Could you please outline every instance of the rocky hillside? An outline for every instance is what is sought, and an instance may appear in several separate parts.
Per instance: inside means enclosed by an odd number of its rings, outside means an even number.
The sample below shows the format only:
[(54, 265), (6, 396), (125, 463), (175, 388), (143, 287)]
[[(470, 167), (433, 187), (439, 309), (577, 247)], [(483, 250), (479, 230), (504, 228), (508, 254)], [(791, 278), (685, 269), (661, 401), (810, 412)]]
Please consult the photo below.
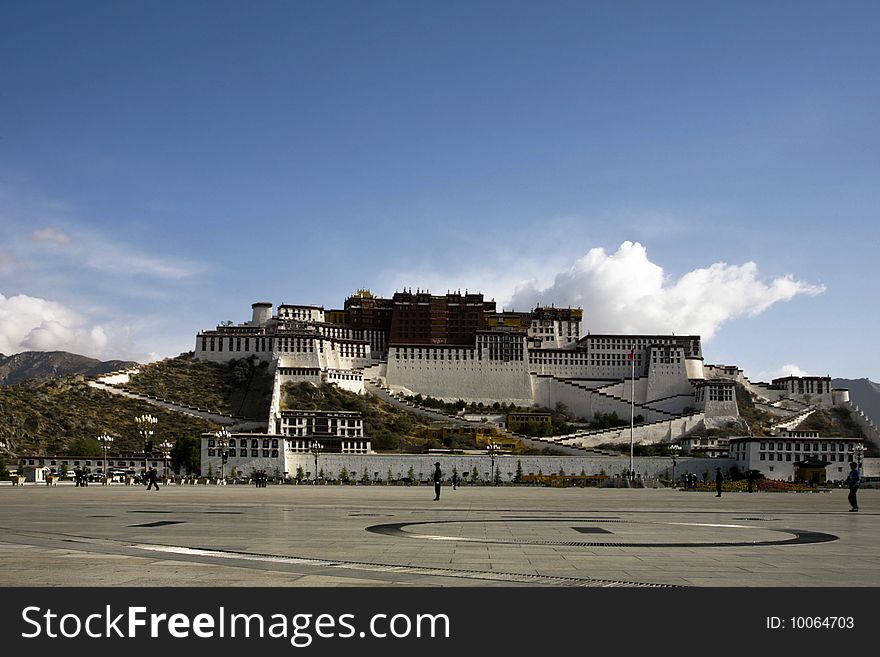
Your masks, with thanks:
[(132, 376), (125, 388), (131, 391), (166, 399), (187, 405), (219, 411), (228, 414), (265, 421), (268, 416), (271, 399), (273, 382), (267, 363), (254, 359), (240, 359), (221, 364), (197, 359), (190, 352), (176, 357), (141, 366), (138, 374)]
[(85, 443), (97, 444), (93, 439), (105, 432), (115, 437), (113, 451), (142, 451), (143, 447), (134, 418), (147, 412), (158, 418), (155, 439), (173, 441), (183, 436), (198, 436), (205, 431), (215, 431), (220, 428), (209, 422), (181, 414), (169, 412), (140, 401), (114, 395), (93, 388), (73, 377), (32, 381), (0, 388), (0, 440), (6, 443), (8, 451), (18, 456), (43, 453), (68, 454), (75, 445), (78, 449)]
[(78, 374), (90, 376), (138, 366), (137, 362), (116, 360), (102, 361), (67, 352), (59, 351), (46, 352), (30, 351), (7, 356), (0, 354), (0, 386), (12, 385), (23, 382), (51, 377), (63, 377)]

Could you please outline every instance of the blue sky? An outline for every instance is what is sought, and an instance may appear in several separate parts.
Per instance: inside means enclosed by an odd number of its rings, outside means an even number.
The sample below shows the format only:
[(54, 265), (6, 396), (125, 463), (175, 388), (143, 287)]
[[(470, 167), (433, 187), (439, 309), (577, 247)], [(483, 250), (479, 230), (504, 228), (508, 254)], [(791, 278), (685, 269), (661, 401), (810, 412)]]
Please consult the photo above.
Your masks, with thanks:
[(756, 379), (786, 371), (880, 380), (876, 300), (880, 151), (876, 118), (880, 100), (880, 5), (874, 2), (49, 2), (0, 1), (0, 352), (61, 348), (106, 358), (153, 358), (190, 350), (195, 332), (224, 320), (247, 320), (253, 300), (338, 306), (359, 286), (387, 295), (404, 286), (480, 290), (507, 307), (533, 303), (584, 304), (586, 327), (593, 331), (701, 332), (707, 362), (737, 364)]

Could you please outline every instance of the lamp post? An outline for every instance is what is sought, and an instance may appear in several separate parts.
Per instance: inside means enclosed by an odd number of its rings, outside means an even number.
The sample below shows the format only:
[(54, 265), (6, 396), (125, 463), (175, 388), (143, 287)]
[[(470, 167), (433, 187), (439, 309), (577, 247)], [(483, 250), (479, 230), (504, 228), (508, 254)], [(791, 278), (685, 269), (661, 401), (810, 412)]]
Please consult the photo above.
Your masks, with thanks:
[(109, 470), (107, 456), (108, 449), (115, 439), (106, 433), (106, 432), (97, 437), (97, 439), (103, 450), (104, 459), (103, 460), (104, 469), (103, 474), (103, 485), (109, 485), (110, 481), (109, 476)]
[(315, 474), (314, 479), (316, 485), (318, 482), (318, 456), (322, 449), (323, 449), (323, 445), (319, 442), (312, 442), (310, 445), (310, 451), (314, 457), (315, 465)]
[(221, 458), (221, 484), (225, 483), (225, 464), (228, 458), (228, 449), (229, 441), (231, 434), (225, 427), (214, 433), (218, 441), (219, 451)]
[(669, 447), (672, 459), (672, 482), (673, 488), (676, 488), (676, 483), (675, 472), (677, 461), (677, 457), (681, 450), (681, 445), (674, 444)]
[(142, 439), (144, 446), (144, 475), (146, 477), (148, 453), (152, 451), (152, 437), (154, 434), (154, 429), (159, 419), (149, 414), (145, 414), (135, 418), (139, 433)]
[(495, 478), (495, 456), (499, 449), (499, 445), (495, 443), (490, 441), (487, 445), (487, 451), (489, 452), (491, 465), (490, 476), (491, 481), (493, 486), (497, 485)]
[(175, 446), (171, 442), (166, 439), (162, 441), (159, 445), (163, 458), (163, 485), (165, 485), (168, 480), (168, 456), (171, 450)]
[(856, 458), (859, 473), (860, 477), (865, 476), (862, 469), (864, 452), (865, 452), (865, 448), (863, 444), (859, 444), (854, 447), (854, 451)]

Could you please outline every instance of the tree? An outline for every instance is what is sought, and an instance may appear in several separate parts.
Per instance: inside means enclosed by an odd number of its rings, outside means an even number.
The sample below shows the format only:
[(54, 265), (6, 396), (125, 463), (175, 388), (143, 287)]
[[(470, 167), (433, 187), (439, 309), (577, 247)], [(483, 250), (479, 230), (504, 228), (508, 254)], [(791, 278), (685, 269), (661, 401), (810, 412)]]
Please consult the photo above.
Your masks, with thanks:
[(471, 482), (476, 483), (480, 481), (480, 477), (478, 469), (475, 465), (471, 473)]
[(407, 473), (407, 477), (412, 481), (415, 479), (415, 475), (413, 466), (410, 466)]
[(104, 454), (101, 446), (95, 438), (87, 437), (79, 437), (72, 441), (69, 448), (70, 455), (74, 456), (95, 457), (100, 457)]
[(322, 466), (319, 470), (318, 476), (319, 480), (321, 480), (325, 479), (325, 473), (323, 468)]
[(523, 471), (520, 459), (517, 462), (517, 466), (515, 475), (513, 479), (514, 483), (521, 483), (523, 479)]
[(497, 486), (501, 484), (502, 480), (500, 471), (500, 467), (496, 465), (495, 471), (493, 477), (493, 484)]
[(298, 482), (301, 482), (305, 476), (305, 473), (303, 468), (302, 465), (298, 465), (296, 469), (296, 472), (295, 477)]
[(369, 478), (369, 474), (366, 467), (365, 467), (361, 477), (360, 482), (365, 485), (369, 484), (370, 480)]
[(345, 466), (344, 465), (340, 473), (340, 481), (344, 484), (345, 484), (349, 483), (350, 479), (350, 477), (349, 472)]
[(171, 466), (174, 471), (178, 473), (182, 470), (186, 474), (200, 474), (201, 457), (200, 450), (200, 438), (191, 436), (185, 436), (177, 439), (172, 448), (170, 454)]
[(0, 480), (10, 480), (10, 474), (7, 468), (7, 464), (4, 458), (0, 455)]

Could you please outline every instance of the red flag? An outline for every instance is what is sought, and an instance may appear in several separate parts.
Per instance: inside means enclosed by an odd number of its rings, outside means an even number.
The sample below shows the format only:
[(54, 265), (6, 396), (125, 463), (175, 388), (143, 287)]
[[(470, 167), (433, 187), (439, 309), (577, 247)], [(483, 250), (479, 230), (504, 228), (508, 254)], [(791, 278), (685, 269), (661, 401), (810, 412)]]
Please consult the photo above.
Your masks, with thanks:
[(634, 351), (632, 348), (628, 354), (628, 358), (629, 360), (633, 360), (634, 358)]

